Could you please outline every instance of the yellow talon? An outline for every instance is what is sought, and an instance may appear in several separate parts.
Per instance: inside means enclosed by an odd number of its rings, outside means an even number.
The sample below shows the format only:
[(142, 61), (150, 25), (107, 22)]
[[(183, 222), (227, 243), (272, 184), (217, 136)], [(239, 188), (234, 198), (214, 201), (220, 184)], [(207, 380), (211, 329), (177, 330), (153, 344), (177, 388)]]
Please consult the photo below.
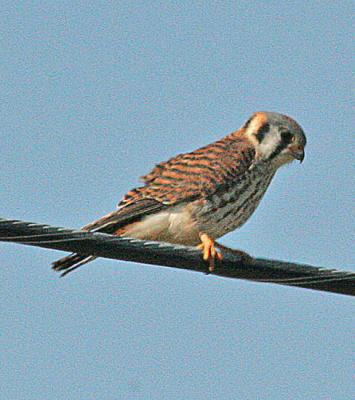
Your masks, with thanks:
[(203, 259), (208, 262), (209, 266), (209, 272), (213, 272), (215, 268), (215, 261), (217, 258), (220, 262), (223, 258), (223, 255), (219, 252), (216, 249), (214, 240), (210, 238), (207, 234), (203, 233), (201, 235), (200, 233), (201, 244), (197, 246), (197, 248), (202, 250), (203, 255)]

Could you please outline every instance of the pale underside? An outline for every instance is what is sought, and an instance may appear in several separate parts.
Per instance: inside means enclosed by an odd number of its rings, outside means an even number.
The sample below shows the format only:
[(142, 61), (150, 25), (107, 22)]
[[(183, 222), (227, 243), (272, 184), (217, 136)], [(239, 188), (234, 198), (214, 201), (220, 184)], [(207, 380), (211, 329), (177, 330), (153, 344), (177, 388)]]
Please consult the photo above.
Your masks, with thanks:
[(162, 211), (149, 215), (127, 227), (123, 235), (139, 239), (160, 241), (188, 245), (196, 245), (200, 243), (200, 233), (206, 233), (211, 239), (216, 239), (242, 226), (249, 218), (257, 207), (271, 181), (276, 169), (271, 167), (267, 168), (266, 164), (250, 168), (235, 184), (210, 196), (204, 200), (199, 199), (188, 203), (180, 203)]

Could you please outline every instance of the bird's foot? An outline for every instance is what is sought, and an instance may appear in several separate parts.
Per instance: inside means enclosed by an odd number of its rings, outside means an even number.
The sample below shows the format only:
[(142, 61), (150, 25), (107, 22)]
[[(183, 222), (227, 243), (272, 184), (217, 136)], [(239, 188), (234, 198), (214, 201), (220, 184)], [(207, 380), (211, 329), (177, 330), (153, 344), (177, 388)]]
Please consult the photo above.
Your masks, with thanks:
[(204, 260), (208, 262), (208, 268), (209, 272), (213, 272), (215, 268), (215, 261), (216, 259), (220, 261), (223, 259), (223, 255), (219, 252), (216, 249), (214, 240), (210, 238), (207, 234), (203, 233), (200, 236), (201, 244), (196, 247), (201, 250), (202, 250), (203, 258)]

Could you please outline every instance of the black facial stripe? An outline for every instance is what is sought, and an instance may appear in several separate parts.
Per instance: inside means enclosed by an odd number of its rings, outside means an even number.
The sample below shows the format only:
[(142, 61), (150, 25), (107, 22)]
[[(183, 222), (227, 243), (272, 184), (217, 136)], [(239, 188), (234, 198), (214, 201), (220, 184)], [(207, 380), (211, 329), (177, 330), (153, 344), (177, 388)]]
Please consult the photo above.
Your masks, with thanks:
[(260, 144), (261, 142), (264, 138), (266, 133), (270, 130), (270, 124), (268, 123), (266, 123), (260, 127), (257, 132), (255, 136), (257, 136), (256, 137)]
[(281, 142), (275, 149), (270, 156), (270, 159), (274, 159), (277, 155), (281, 153), (281, 151), (285, 149), (287, 147), (288, 143)]
[(253, 118), (252, 116), (251, 119), (250, 117), (244, 125), (243, 128), (247, 129), (249, 125)]
[(283, 128), (284, 129), (280, 129), (281, 142), (280, 143), (275, 149), (272, 154), (271, 153), (270, 159), (273, 159), (274, 158), (284, 150), (292, 141), (294, 135), (288, 130)]

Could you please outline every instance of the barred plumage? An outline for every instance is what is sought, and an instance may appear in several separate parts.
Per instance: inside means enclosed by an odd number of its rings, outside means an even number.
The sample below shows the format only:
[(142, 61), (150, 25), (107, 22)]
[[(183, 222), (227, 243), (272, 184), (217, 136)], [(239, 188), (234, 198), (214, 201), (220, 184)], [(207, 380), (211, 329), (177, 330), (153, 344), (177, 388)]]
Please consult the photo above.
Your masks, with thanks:
[[(214, 240), (244, 224), (256, 208), (278, 168), (296, 158), (302, 160), (306, 138), (301, 128), (292, 118), (276, 113), (260, 112), (254, 114), (241, 129), (211, 144), (189, 153), (179, 155), (155, 166), (150, 173), (142, 177), (144, 185), (128, 192), (119, 203), (117, 210), (84, 227), (84, 230), (97, 231), (143, 239), (164, 241), (189, 245), (196, 245), (201, 242), (204, 258), (210, 260), (210, 270), (214, 265), (214, 258), (221, 258), (214, 248)], [(54, 270), (71, 270), (94, 258), (74, 254), (54, 263)]]

